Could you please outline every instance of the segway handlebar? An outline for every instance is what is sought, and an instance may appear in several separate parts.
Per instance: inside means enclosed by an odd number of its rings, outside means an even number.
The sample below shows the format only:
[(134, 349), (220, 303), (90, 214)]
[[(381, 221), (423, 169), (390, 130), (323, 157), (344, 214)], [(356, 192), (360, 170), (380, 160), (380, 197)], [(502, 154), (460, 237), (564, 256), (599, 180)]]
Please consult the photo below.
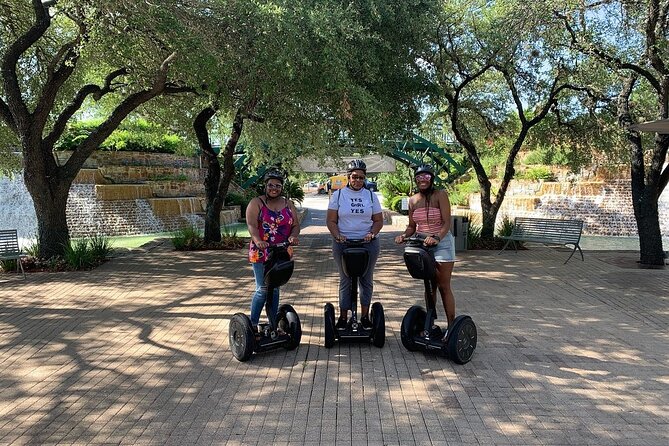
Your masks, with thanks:
[(274, 251), (284, 249), (285, 249), (293, 244), (289, 241), (284, 241), (286, 242), (282, 242), (275, 245), (271, 245), (266, 248), (269, 251)]
[(426, 235), (421, 234), (417, 233), (415, 233), (408, 237), (404, 238), (402, 242), (404, 243), (415, 244), (422, 244), (428, 236)]
[(361, 245), (369, 243), (373, 240), (379, 237), (376, 234), (372, 239), (368, 240), (362, 239), (364, 238), (348, 239), (348, 238), (344, 240), (340, 241), (337, 242), (340, 243), (352, 246)]

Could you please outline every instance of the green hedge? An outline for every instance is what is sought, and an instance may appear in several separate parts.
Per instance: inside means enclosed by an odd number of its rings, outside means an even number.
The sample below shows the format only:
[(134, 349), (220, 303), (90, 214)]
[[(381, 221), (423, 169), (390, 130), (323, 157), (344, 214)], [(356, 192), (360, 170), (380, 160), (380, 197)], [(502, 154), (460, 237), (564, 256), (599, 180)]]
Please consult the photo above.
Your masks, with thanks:
[[(170, 133), (160, 126), (142, 119), (124, 121), (97, 149), (112, 151), (132, 151), (156, 153), (166, 153), (186, 155), (191, 155), (195, 153), (194, 147), (177, 135)], [(85, 120), (70, 125), (61, 138), (55, 148), (57, 150), (73, 150), (101, 124), (102, 120)]]

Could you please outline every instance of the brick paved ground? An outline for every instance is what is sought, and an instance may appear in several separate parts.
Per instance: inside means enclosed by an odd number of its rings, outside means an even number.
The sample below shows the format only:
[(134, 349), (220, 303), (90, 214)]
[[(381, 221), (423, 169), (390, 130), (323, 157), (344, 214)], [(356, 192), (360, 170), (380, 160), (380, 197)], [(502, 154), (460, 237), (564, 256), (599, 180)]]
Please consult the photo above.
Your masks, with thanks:
[(282, 301), (292, 303), (301, 317), (304, 333), (300, 347), (294, 351), (276, 350), (239, 364), (228, 349), (227, 328), (232, 313), (247, 311), (253, 284), (244, 251), (177, 253), (164, 246), (115, 259), (92, 272), (30, 274), (25, 282), (15, 275), (0, 275), (0, 444), (346, 444), (655, 445), (669, 445), (669, 271), (630, 269), (634, 254), (586, 252), (586, 262), (575, 258), (563, 267), (567, 252), (542, 247), (516, 253), (465, 252), (456, 265), (453, 282), (459, 312), (472, 315), (479, 329), (479, 344), (472, 362), (460, 367), (441, 357), (405, 351), (398, 338), (401, 319), (408, 307), (422, 300), (422, 284), (410, 278), (401, 261), (401, 251), (391, 243), (392, 227), (382, 233), (383, 251), (377, 267), (375, 296), (386, 308), (387, 342), (383, 349), (357, 344), (323, 348), (322, 304), (336, 301), (336, 275), (323, 227), (305, 228), (293, 278), (283, 289)]

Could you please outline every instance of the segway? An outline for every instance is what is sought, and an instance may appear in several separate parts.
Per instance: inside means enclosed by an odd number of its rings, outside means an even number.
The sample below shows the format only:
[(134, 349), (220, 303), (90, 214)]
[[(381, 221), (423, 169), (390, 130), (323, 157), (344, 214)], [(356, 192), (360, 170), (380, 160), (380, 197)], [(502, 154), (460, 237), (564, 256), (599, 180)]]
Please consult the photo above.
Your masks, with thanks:
[(459, 364), (464, 364), (470, 361), (477, 344), (477, 329), (471, 317), (466, 315), (456, 317), (444, 338), (445, 332), (433, 323), (437, 318), (436, 303), (432, 301), (432, 281), (436, 276), (436, 262), (433, 254), (423, 243), (425, 238), (418, 235), (405, 239), (404, 260), (411, 277), (424, 280), (426, 309), (418, 305), (412, 306), (406, 313), (401, 324), (401, 341), (405, 348), (410, 351), (424, 350), (442, 354)]
[(242, 362), (247, 361), (254, 352), (258, 353), (282, 347), (289, 351), (298, 347), (302, 334), (300, 320), (298, 315), (290, 304), (281, 304), (277, 314), (272, 314), (270, 296), (272, 296), (275, 289), (287, 283), (291, 276), (294, 268), (294, 263), (287, 251), (288, 241), (277, 245), (268, 247), (268, 258), (264, 265), (264, 283), (267, 287), (265, 310), (270, 323), (261, 323), (258, 327), (257, 339), (249, 317), (243, 313), (236, 313), (231, 319), (229, 327), (229, 339), (230, 347), (235, 358)]
[(369, 266), (369, 253), (362, 245), (367, 242), (361, 239), (351, 239), (345, 241), (342, 258), (342, 265), (344, 273), (351, 281), (351, 316), (348, 320), (345, 328), (337, 329), (335, 322), (335, 307), (330, 303), (326, 303), (324, 307), (325, 347), (330, 348), (334, 346), (336, 340), (354, 342), (370, 342), (375, 346), (381, 348), (385, 342), (385, 319), (383, 307), (378, 301), (372, 304), (369, 316), (372, 325), (372, 329), (365, 329), (357, 318), (358, 283), (360, 277), (365, 274)]

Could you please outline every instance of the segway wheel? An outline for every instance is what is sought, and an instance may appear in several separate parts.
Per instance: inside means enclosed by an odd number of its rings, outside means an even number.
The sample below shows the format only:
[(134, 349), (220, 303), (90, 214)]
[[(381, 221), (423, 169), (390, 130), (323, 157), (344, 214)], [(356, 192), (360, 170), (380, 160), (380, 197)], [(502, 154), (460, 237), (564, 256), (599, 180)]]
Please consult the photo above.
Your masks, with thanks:
[(326, 303), (324, 307), (324, 317), (325, 339), (324, 345), (326, 348), (330, 348), (334, 346), (335, 342), (335, 331), (336, 333), (335, 324), (335, 313), (334, 306), (330, 303)]
[(423, 307), (414, 304), (406, 313), (401, 324), (401, 341), (405, 348), (410, 351), (416, 351), (420, 348), (413, 339), (423, 330), (427, 313)]
[(255, 347), (255, 339), (250, 319), (244, 313), (236, 313), (231, 319), (229, 326), (229, 343), (234, 357), (241, 362), (247, 361), (251, 356)]
[(291, 305), (285, 304), (280, 306), (279, 310), (278, 325), (285, 333), (289, 335), (290, 339), (283, 347), (287, 350), (293, 350), (298, 347), (300, 342), (302, 333), (300, 320), (298, 315)]
[(458, 316), (453, 323), (453, 331), (449, 329), (449, 333), (447, 343), (447, 351), (449, 358), (458, 364), (464, 364), (470, 361), (476, 347), (477, 341), (477, 329), (471, 317), (467, 316)]
[(385, 317), (383, 307), (380, 302), (375, 302), (372, 306), (370, 314), (373, 327), (372, 328), (372, 341), (373, 345), (379, 348), (383, 347), (385, 343)]

